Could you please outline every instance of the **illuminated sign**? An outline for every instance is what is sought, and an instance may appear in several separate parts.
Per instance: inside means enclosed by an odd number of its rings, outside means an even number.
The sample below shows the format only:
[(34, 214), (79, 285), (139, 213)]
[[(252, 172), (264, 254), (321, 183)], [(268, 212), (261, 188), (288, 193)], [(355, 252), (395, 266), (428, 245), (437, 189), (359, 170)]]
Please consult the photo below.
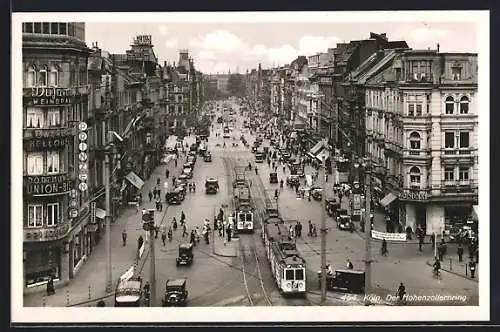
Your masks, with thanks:
[(72, 182), (65, 173), (64, 175), (37, 176), (25, 176), (26, 194), (37, 196), (38, 195), (48, 195), (61, 194), (69, 192), (72, 188)]
[(24, 97), (29, 98), (32, 105), (68, 105), (72, 103), (74, 97), (81, 94), (77, 90), (73, 89), (66, 88), (46, 87), (35, 87), (31, 89), (31, 93), (28, 93), (29, 90), (25, 90)]
[(62, 148), (71, 143), (70, 137), (36, 137), (29, 140), (30, 141), (25, 141), (24, 145), (23, 145), (26, 151), (34, 151), (50, 149), (57, 149)]
[(152, 43), (152, 36), (150, 35), (138, 35), (140, 36), (136, 36), (134, 43), (136, 45), (151, 45)]

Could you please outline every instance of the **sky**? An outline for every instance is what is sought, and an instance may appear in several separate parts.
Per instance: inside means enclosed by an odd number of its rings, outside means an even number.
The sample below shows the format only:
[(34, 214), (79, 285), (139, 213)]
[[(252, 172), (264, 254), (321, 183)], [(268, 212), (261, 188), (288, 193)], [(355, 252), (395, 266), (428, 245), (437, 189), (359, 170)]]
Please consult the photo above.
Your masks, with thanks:
[(188, 49), (197, 69), (204, 73), (243, 72), (248, 69), (256, 68), (260, 62), (263, 68), (288, 64), (300, 55), (312, 55), (319, 52), (326, 52), (329, 47), (335, 47), (336, 43), (369, 38), (370, 32), (387, 33), (389, 40), (405, 40), (411, 48), (418, 49), (436, 48), (438, 42), (441, 52), (477, 52), (476, 37), (476, 28), (474, 23), (413, 23), (409, 24), (393, 23), (354, 23), (187, 23), (86, 23), (86, 41), (89, 46), (96, 41), (101, 48), (112, 53), (123, 53), (129, 48), (134, 36), (142, 34), (151, 35), (155, 53), (162, 65), (164, 61), (177, 62), (179, 49)]
[(188, 49), (197, 70), (207, 73), (243, 72), (257, 67), (260, 62), (264, 68), (288, 64), (300, 55), (311, 55), (321, 52), (326, 52), (329, 47), (335, 47), (336, 43), (369, 38), (370, 32), (381, 33), (385, 32), (390, 40), (405, 40), (412, 49), (435, 49), (438, 42), (441, 52), (478, 52), (477, 37), (478, 30), (474, 21), (451, 21), (419, 20), (415, 18), (413, 22), (383, 21), (372, 22), (362, 21), (345, 21), (326, 20), (314, 22), (288, 22), (279, 21), (249, 22), (242, 13), (240, 22), (212, 21), (205, 22), (201, 21), (187, 23), (177, 20), (158, 22), (86, 22), (86, 41), (88, 46), (97, 41), (100, 48), (111, 53), (125, 53), (136, 35), (151, 35), (155, 53), (161, 63), (178, 61), (179, 49)]

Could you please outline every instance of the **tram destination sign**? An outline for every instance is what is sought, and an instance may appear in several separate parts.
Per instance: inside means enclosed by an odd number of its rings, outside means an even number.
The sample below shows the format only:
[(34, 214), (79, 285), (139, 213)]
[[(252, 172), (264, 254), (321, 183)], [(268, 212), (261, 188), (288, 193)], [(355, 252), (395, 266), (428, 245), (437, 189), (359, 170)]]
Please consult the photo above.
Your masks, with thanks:
[(68, 88), (44, 87), (35, 87), (30, 89), (25, 89), (23, 94), (25, 98), (30, 100), (33, 105), (68, 105), (72, 103), (74, 98), (80, 94), (77, 90)]
[(51, 176), (25, 176), (25, 186), (26, 194), (36, 196), (50, 195), (68, 193), (72, 188), (72, 180), (69, 179), (67, 175), (53, 175)]

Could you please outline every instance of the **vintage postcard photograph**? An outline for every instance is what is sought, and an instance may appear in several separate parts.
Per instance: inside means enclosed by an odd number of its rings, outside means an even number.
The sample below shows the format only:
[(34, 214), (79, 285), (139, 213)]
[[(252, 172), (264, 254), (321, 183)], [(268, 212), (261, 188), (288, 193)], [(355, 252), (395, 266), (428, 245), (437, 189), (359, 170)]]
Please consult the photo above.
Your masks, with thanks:
[(255, 322), (472, 321), (489, 320), (489, 15), (487, 11), (391, 12), (60, 13), (13, 13), (12, 18), (12, 322), (57, 322), (130, 322)]

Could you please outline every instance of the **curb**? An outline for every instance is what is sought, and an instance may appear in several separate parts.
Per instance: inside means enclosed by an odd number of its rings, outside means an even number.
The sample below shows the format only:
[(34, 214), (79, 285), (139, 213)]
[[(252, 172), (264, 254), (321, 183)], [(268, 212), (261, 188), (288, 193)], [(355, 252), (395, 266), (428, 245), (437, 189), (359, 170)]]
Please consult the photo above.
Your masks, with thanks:
[[(477, 283), (479, 283), (479, 280), (476, 278), (472, 278), (468, 276), (466, 276), (460, 273), (452, 271), (453, 270), (446, 269), (442, 267), (441, 270), (446, 272), (463, 278), (468, 280), (473, 281)], [(431, 267), (433, 266), (432, 261), (427, 261), (426, 264)]]

